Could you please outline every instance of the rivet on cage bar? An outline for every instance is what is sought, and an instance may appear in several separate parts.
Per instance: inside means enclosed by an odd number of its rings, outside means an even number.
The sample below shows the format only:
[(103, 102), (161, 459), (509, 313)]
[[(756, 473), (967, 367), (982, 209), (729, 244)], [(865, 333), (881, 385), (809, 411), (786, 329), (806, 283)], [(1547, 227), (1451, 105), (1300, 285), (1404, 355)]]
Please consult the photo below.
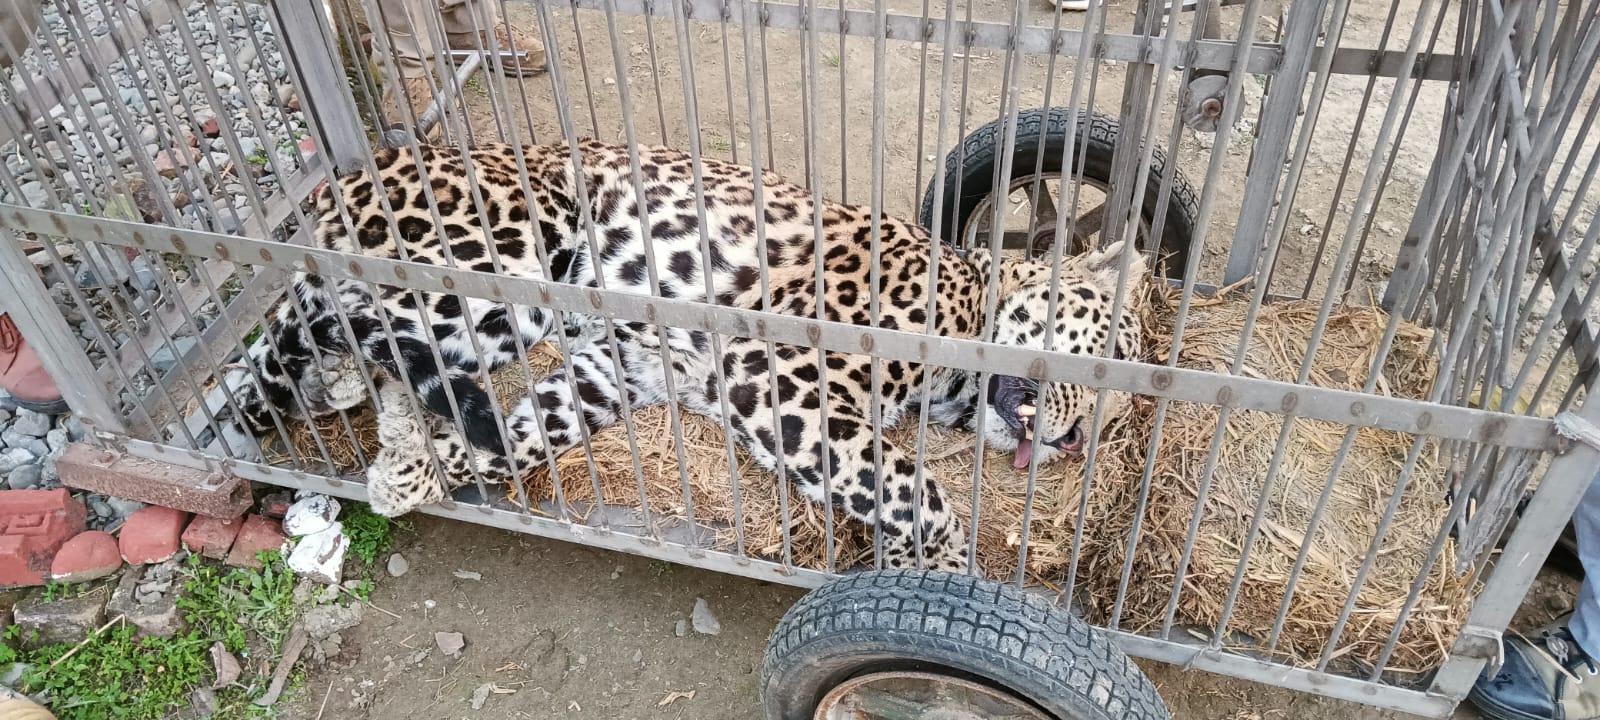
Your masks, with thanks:
[(64, 221), (61, 216), (57, 215), (51, 218), (52, 223), (60, 233), (64, 235), (68, 232)]
[(135, 231), (132, 236), (135, 243), (140, 246), (147, 245), (147, 240), (143, 233), (138, 231)]
[(320, 273), (320, 266), (314, 255), (307, 253), (304, 257), (304, 264), (308, 272), (315, 274)]
[(180, 236), (174, 235), (169, 239), (176, 252), (180, 254), (188, 254), (186, 241)]
[(1366, 411), (1365, 403), (1360, 401), (1354, 401), (1350, 407), (1350, 412), (1353, 416), (1360, 417), (1364, 415)]
[(1298, 406), (1299, 398), (1298, 393), (1292, 392), (1287, 392), (1282, 397), (1280, 403), (1280, 408), (1282, 413), (1287, 414), (1291, 412)]
[(600, 293), (596, 290), (591, 290), (588, 294), (588, 296), (591, 306), (597, 310), (602, 308), (603, 304), (603, 299)]
[(1229, 406), (1233, 398), (1233, 389), (1229, 386), (1222, 386), (1216, 391), (1215, 404), (1222, 406)]
[(1415, 422), (1415, 426), (1419, 431), (1427, 429), (1432, 424), (1432, 416), (1430, 412), (1423, 411), (1418, 417)]
[(364, 271), (361, 265), (355, 261), (351, 261), (349, 264), (349, 269), (352, 275), (359, 277), (363, 276)]
[(873, 337), (869, 334), (863, 334), (860, 339), (860, 346), (865, 353), (871, 353), (871, 351), (874, 346), (874, 342)]
[(657, 311), (655, 306), (652, 302), (645, 305), (645, 314), (647, 322), (654, 323), (658, 323), (657, 315)]
[(223, 259), (230, 259), (230, 252), (224, 244), (218, 242), (214, 247), (216, 254)]
[(1108, 367), (1103, 363), (1097, 363), (1092, 372), (1093, 377), (1097, 379), (1103, 379), (1106, 375), (1108, 371)]
[(394, 269), (394, 273), (396, 278), (402, 280), (407, 279), (408, 274), (405, 268), (397, 265)]
[(105, 237), (105, 232), (103, 227), (99, 225), (95, 225), (93, 229), (96, 237), (102, 239)]
[(263, 261), (270, 263), (273, 259), (273, 255), (268, 249), (263, 249), (259, 251), (259, 255)]
[(453, 277), (449, 275), (446, 275), (441, 278), (441, 284), (447, 289), (454, 289), (456, 284), (456, 283)]
[(1165, 390), (1171, 385), (1172, 377), (1170, 373), (1163, 370), (1159, 370), (1151, 373), (1151, 386), (1157, 390)]

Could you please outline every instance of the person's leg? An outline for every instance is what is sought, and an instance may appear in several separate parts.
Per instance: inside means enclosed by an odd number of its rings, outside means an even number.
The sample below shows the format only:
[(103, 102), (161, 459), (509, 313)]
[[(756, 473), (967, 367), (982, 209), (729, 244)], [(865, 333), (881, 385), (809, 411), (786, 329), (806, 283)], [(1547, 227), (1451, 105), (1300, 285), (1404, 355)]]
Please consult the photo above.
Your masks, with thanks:
[(437, 6), (428, 0), (377, 0), (381, 17), (400, 75), (404, 78), (425, 77), (433, 67), (437, 44), (429, 30), (429, 20), (425, 14), (438, 12)]
[[(380, 17), (395, 65), (400, 76), (397, 80), (386, 80), (384, 112), (388, 115), (388, 122), (412, 123), (418, 121), (431, 103), (433, 93), (429, 78), (434, 69), (438, 45), (431, 30), (435, 21), (427, 16), (439, 12), (438, 7), (432, 0), (378, 0)], [(403, 103), (411, 108), (411, 116), (407, 118), (401, 108)], [(380, 52), (379, 46), (374, 46), (374, 53)], [(379, 67), (387, 70), (387, 66), (380, 62)]]
[(1584, 570), (1584, 578), (1569, 626), (1574, 639), (1590, 657), (1600, 657), (1600, 475), (1597, 475), (1575, 511), (1572, 520), (1577, 537), (1578, 555)]
[(69, 410), (57, 385), (46, 371), (37, 355), (16, 326), (9, 314), (0, 312), (0, 388), (10, 395), (18, 406), (37, 412), (49, 415), (63, 414)]
[(1585, 579), (1572, 614), (1528, 637), (1508, 633), (1504, 641), (1505, 663), (1496, 673), (1480, 677), (1469, 697), (1485, 716), (1494, 720), (1544, 720), (1551, 717), (1566, 720), (1600, 720), (1600, 638), (1600, 527), (1600, 475), (1595, 476), (1572, 516), (1577, 535), (1578, 555), (1585, 569)]

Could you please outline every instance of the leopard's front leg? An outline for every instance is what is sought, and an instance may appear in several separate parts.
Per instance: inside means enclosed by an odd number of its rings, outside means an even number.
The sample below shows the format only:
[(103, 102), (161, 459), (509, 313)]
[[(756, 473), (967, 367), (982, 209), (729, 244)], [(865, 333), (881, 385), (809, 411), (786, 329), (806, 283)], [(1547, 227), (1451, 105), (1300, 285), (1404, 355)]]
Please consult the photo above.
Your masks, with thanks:
[[(619, 421), (624, 401), (635, 407), (660, 403), (666, 399), (659, 355), (622, 342), (621, 360), (626, 383), (618, 381), (611, 343), (602, 341), (575, 348), (566, 364), (535, 384), (528, 396), (522, 399), (504, 419), (513, 454), (509, 458), (470, 448), (456, 427), (442, 422), (430, 435), (446, 484), (453, 488), (474, 481), (474, 469), (485, 481), (498, 482), (523, 475), (583, 443), (584, 427), (591, 435)], [(387, 504), (381, 514), (397, 515), (443, 498), (443, 490), (421, 502)], [(400, 466), (414, 467), (414, 458), (397, 456)], [(369, 472), (370, 481), (379, 479)]]

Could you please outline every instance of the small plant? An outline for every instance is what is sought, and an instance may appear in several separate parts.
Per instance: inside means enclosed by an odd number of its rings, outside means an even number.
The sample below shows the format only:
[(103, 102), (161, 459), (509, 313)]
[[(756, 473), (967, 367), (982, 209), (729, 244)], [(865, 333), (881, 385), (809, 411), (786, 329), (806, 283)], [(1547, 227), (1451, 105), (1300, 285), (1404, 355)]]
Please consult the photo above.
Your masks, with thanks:
[(824, 51), (822, 57), (824, 64), (830, 67), (836, 68), (840, 67), (842, 61), (841, 56), (835, 53)]
[(370, 565), (374, 563), (378, 556), (392, 547), (394, 523), (389, 518), (373, 513), (368, 505), (352, 502), (344, 506), (341, 519), (345, 533), (350, 542), (350, 551), (365, 564)]
[[(276, 552), (260, 553), (261, 569), (237, 569), (208, 564), (194, 554), (182, 568), (184, 593), (176, 601), (189, 623), (189, 631), (169, 639), (138, 636), (136, 627), (126, 622), (106, 628), (82, 644), (61, 644), (19, 651), (20, 628), (12, 625), (0, 647), (0, 668), (20, 661), (31, 666), (21, 677), (19, 690), (28, 693), (43, 692), (56, 700), (52, 709), (61, 720), (98, 720), (105, 718), (148, 720), (171, 717), (187, 706), (193, 690), (213, 682), (209, 646), (220, 640), (228, 651), (274, 666), (298, 612), (293, 597), (295, 581)], [(250, 702), (267, 690), (267, 677), (252, 674), (238, 684), (217, 690), (217, 719), (258, 718), (273, 712)], [(47, 597), (82, 591), (54, 583), (44, 590)]]
[(82, 595), (82, 587), (60, 582), (51, 581), (45, 586), (44, 591), (43, 598), (45, 602), (52, 602), (69, 599)]
[(269, 158), (265, 149), (261, 147), (256, 147), (246, 158), (247, 162), (255, 166), (266, 167), (269, 163)]
[(708, 147), (716, 151), (725, 152), (731, 149), (731, 144), (726, 140), (719, 138), (715, 138), (708, 142)]

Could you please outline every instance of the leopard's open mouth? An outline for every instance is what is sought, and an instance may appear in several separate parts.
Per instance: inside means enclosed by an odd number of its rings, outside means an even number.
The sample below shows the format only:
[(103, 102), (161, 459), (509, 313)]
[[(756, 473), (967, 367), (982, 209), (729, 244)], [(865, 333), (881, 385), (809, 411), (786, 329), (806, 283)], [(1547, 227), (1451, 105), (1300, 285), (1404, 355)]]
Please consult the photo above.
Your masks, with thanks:
[[(1034, 381), (1008, 376), (992, 376), (989, 386), (989, 401), (994, 411), (1016, 442), (1016, 448), (1013, 465), (1018, 469), (1026, 469), (1034, 458), (1036, 429), (1040, 427), (1038, 421), (1039, 385)], [(1081, 419), (1072, 424), (1065, 433), (1055, 437), (1041, 437), (1037, 443), (1062, 453), (1077, 454), (1082, 453), (1084, 434)]]

